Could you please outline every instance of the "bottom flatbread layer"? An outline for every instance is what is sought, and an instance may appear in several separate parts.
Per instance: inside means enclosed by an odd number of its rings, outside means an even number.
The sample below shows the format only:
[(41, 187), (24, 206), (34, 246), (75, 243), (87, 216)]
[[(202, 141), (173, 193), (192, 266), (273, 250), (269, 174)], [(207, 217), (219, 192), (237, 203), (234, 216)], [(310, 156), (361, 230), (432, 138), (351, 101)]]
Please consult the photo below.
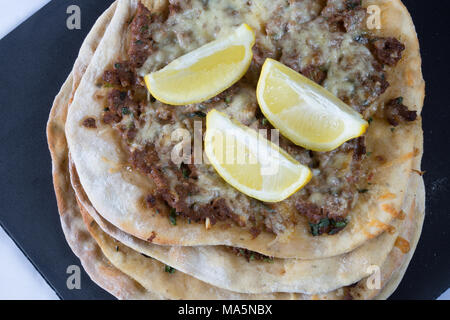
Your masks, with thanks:
[[(71, 182), (80, 205), (96, 222), (105, 233), (130, 248), (160, 261), (194, 277), (218, 287), (232, 291), (244, 293), (294, 292), (312, 294), (328, 292), (355, 283), (371, 274), (371, 266), (383, 264), (393, 247), (400, 231), (406, 228), (413, 228), (412, 224), (405, 224), (398, 218), (387, 231), (378, 237), (370, 240), (360, 247), (346, 254), (340, 256), (317, 260), (275, 259), (270, 263), (263, 261), (247, 261), (233, 253), (227, 248), (221, 246), (177, 247), (155, 245), (136, 238), (115, 227), (100, 216), (90, 203), (77, 178), (76, 173), (70, 161)], [(407, 196), (402, 209), (406, 212), (410, 210), (411, 200)], [(408, 186), (412, 190), (416, 190), (417, 179), (411, 179)]]
[[(419, 237), (423, 220), (424, 202), (423, 180), (417, 175), (411, 175), (418, 181), (419, 187), (416, 193), (411, 192), (411, 211), (417, 215), (409, 218), (415, 228), (408, 228), (409, 233), (400, 235), (411, 244), (411, 252), (405, 256), (398, 248), (393, 249), (381, 270), (381, 284), (385, 286), (387, 291), (368, 289), (366, 278), (353, 286), (339, 289), (329, 293), (320, 295), (293, 294), (279, 293), (262, 295), (242, 294), (232, 292), (214, 287), (178, 271), (174, 274), (170, 274), (164, 271), (165, 267), (161, 262), (146, 257), (115, 240), (102, 231), (85, 212), (85, 220), (89, 221), (89, 231), (94, 237), (90, 236), (87, 227), (83, 225), (80, 210), (77, 204), (74, 190), (71, 188), (68, 163), (68, 151), (63, 129), (64, 123), (61, 110), (70, 102), (70, 76), (56, 100), (49, 124), (49, 134), (53, 137), (51, 147), (56, 152), (52, 153), (54, 168), (54, 181), (63, 228), (67, 239), (73, 250), (79, 257), (83, 265), (93, 280), (117, 297), (124, 299), (314, 299), (327, 299), (362, 298), (367, 299), (374, 298), (378, 295), (383, 298), (388, 297), (395, 288), (404, 272), (405, 266), (408, 262)], [(392, 274), (398, 278), (389, 283)]]
[[(312, 295), (292, 293), (252, 294), (238, 293), (218, 288), (178, 271), (173, 274), (165, 272), (165, 265), (157, 260), (144, 255), (131, 249), (122, 243), (107, 235), (89, 215), (86, 210), (80, 209), (92, 235), (98, 243), (106, 257), (119, 269), (134, 278), (146, 288), (151, 291), (163, 292), (170, 299), (309, 299), (313, 298), (324, 299), (342, 299), (346, 298), (369, 299), (374, 298), (380, 291), (368, 287), (367, 279), (362, 280), (353, 286), (339, 289), (328, 293), (317, 295)], [(406, 225), (411, 225), (411, 228), (404, 228), (401, 234), (404, 243), (411, 243), (415, 246), (418, 232), (421, 228), (420, 215), (421, 208), (417, 207), (416, 192), (411, 192), (410, 205), (410, 213), (407, 218)], [(388, 283), (392, 275), (406, 259), (407, 255), (398, 248), (394, 248), (385, 262), (380, 268), (380, 286)]]

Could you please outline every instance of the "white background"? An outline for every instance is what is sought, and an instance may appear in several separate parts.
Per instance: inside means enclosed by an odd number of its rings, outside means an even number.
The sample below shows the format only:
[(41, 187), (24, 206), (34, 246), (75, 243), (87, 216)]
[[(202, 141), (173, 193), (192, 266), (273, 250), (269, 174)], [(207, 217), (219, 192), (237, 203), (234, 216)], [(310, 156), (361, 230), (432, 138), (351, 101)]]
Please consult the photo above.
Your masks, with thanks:
[[(27, 259), (0, 227), (0, 299), (59, 299), (56, 295)], [(49, 0), (0, 0), (0, 39), (6, 35), (40, 8), (49, 2)], [(440, 298), (443, 299), (450, 299), (450, 289)]]

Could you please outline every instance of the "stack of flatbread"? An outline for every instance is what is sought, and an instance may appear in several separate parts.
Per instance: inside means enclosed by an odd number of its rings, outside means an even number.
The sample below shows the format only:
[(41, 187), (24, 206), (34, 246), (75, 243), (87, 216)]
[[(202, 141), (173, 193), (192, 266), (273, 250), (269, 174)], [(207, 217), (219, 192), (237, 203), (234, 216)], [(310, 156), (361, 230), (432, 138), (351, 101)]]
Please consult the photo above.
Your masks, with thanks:
[[(393, 293), (404, 275), (421, 233), (424, 216), (425, 193), (420, 168), (423, 144), (420, 118), (413, 122), (398, 126), (393, 133), (386, 124), (374, 121), (366, 136), (372, 154), (385, 156), (384, 162), (369, 162), (377, 174), (369, 191), (361, 194), (349, 215), (349, 224), (337, 234), (312, 235), (308, 223), (300, 219), (288, 237), (263, 231), (256, 237), (236, 224), (217, 224), (210, 226), (178, 217), (175, 226), (166, 215), (154, 212), (141, 201), (152, 188), (151, 178), (132, 170), (126, 165), (128, 156), (108, 126), (98, 124), (94, 130), (81, 124), (87, 116), (100, 119), (103, 108), (98, 101), (99, 79), (112, 64), (122, 60), (128, 37), (130, 19), (135, 16), (139, 1), (121, 0), (116, 2), (99, 18), (83, 43), (73, 69), (54, 102), (47, 128), (48, 140), (53, 162), (53, 179), (62, 226), (68, 243), (93, 281), (119, 299), (385, 299)], [(424, 90), (418, 41), (410, 15), (399, 0), (363, 0), (363, 8), (374, 4), (381, 7), (383, 28), (376, 32), (380, 36), (394, 36), (401, 39), (406, 46), (402, 59), (388, 76), (390, 87), (383, 95), (391, 97), (403, 96), (410, 109), (420, 113), (423, 104)], [(141, 1), (153, 13), (167, 9), (167, 0)], [(249, 1), (228, 1), (236, 8)], [(261, 32), (254, 21), (250, 21), (257, 32)], [(267, 257), (254, 259), (254, 255)], [(172, 6), (178, 1), (169, 1)]]

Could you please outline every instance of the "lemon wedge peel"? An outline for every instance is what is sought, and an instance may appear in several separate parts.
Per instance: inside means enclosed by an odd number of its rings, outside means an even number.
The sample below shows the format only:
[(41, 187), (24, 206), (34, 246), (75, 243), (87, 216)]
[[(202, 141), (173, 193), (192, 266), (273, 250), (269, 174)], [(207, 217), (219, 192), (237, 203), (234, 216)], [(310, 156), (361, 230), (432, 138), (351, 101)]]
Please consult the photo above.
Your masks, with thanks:
[(148, 91), (158, 100), (169, 105), (185, 105), (203, 102), (210, 99), (229, 88), (243, 77), (250, 66), (253, 56), (252, 48), (255, 43), (255, 33), (248, 24), (243, 24), (231, 34), (224, 38), (213, 41), (187, 54), (176, 59), (161, 70), (148, 74), (144, 78)]
[[(221, 177), (229, 184), (241, 192), (253, 198), (266, 202), (281, 202), (305, 186), (312, 178), (311, 170), (307, 167), (300, 164), (286, 152), (270, 141), (261, 137), (256, 131), (247, 127), (232, 119), (223, 113), (214, 109), (209, 112), (206, 119), (205, 152), (210, 163)], [(217, 135), (222, 135), (222, 142), (226, 140), (224, 152), (247, 150), (246, 163), (225, 164), (230, 160), (226, 156), (220, 160), (218, 149), (224, 147), (217, 144)], [(240, 148), (228, 145), (229, 140), (244, 145)], [(275, 172), (270, 172), (276, 165)], [(263, 164), (269, 164), (269, 168)], [(263, 173), (264, 169), (269, 172)]]
[[(322, 152), (334, 150), (347, 141), (358, 137), (364, 134), (369, 126), (368, 122), (363, 119), (361, 115), (343, 102), (326, 89), (277, 61), (269, 58), (265, 61), (257, 87), (257, 99), (261, 110), (270, 123), (289, 139), (296, 144), (310, 150)], [(266, 97), (271, 94), (271, 90), (276, 96), (269, 107)], [(302, 116), (306, 123), (298, 128)], [(327, 121), (329, 126), (323, 126)]]

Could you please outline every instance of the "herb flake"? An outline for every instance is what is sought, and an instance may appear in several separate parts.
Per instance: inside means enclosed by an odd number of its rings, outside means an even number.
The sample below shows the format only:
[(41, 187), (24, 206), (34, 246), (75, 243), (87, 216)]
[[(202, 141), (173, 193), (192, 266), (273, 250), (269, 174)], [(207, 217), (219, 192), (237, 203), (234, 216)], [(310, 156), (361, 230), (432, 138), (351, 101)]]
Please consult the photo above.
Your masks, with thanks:
[(176, 220), (177, 216), (176, 210), (173, 207), (170, 212), (169, 217), (170, 223), (174, 226), (178, 225), (177, 224)]
[(122, 113), (123, 115), (127, 115), (130, 114), (130, 110), (126, 107), (123, 107), (122, 109)]
[(175, 269), (170, 266), (166, 265), (165, 268), (165, 272), (166, 272), (170, 274), (171, 274), (175, 273), (176, 269)]

